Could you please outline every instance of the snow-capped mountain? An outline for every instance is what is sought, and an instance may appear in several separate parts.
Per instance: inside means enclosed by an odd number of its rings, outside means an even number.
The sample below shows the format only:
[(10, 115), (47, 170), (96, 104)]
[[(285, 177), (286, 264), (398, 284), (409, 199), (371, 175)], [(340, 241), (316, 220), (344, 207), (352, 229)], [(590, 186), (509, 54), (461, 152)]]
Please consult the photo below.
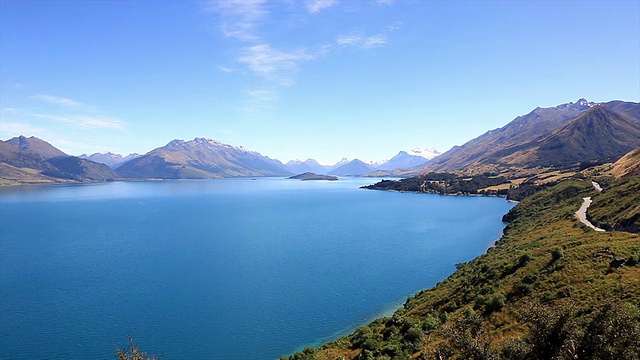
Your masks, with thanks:
[(284, 166), (290, 171), (296, 174), (299, 174), (307, 172), (311, 172), (320, 174), (324, 174), (328, 172), (332, 167), (319, 164), (315, 159), (307, 159), (305, 160), (297, 159), (289, 161)]
[(433, 147), (427, 148), (417, 147), (409, 151), (407, 151), (408, 154), (413, 156), (417, 156), (430, 160), (437, 156), (443, 154)]
[(410, 168), (422, 165), (428, 162), (428, 161), (441, 154), (441, 153), (434, 148), (425, 148), (417, 147), (409, 151), (401, 151), (391, 159), (377, 166), (377, 169), (382, 170), (390, 170), (400, 168)]
[(369, 173), (376, 170), (374, 167), (358, 159), (355, 159), (346, 163), (340, 162), (338, 164), (342, 163), (341, 165), (336, 167), (328, 173), (329, 175), (344, 176), (361, 176)]
[(332, 170), (344, 165), (347, 164), (353, 160), (345, 157), (346, 158), (343, 158), (335, 164), (330, 167), (331, 169)]
[(109, 152), (105, 153), (96, 153), (89, 155), (83, 154), (78, 157), (85, 159), (104, 164), (108, 166), (113, 169), (118, 167), (128, 161), (136, 158), (140, 156), (139, 154), (133, 153), (123, 157), (122, 155)]
[(122, 176), (132, 178), (166, 178), (170, 179), (187, 178), (213, 178), (259, 176), (283, 176), (292, 174), (281, 162), (267, 157), (246, 148), (225, 144), (219, 141), (206, 138), (195, 138), (194, 140), (186, 141), (177, 139), (140, 157), (126, 163), (117, 169)]

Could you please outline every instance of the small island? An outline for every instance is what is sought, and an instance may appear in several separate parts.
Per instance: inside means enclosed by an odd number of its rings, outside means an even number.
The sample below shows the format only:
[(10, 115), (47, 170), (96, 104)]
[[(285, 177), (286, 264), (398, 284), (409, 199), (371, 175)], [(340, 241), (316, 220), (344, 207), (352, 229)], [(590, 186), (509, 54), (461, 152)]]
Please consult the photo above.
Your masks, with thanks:
[(334, 181), (338, 180), (338, 177), (336, 176), (318, 174), (311, 172), (307, 172), (300, 174), (286, 178), (289, 179), (298, 179), (303, 181), (312, 180), (323, 180)]

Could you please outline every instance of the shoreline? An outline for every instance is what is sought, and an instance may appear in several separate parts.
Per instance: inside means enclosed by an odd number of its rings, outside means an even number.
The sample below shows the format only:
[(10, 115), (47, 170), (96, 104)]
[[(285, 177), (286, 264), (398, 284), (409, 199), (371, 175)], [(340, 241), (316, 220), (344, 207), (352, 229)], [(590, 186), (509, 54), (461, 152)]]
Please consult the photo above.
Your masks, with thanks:
[(441, 193), (433, 191), (421, 191), (401, 190), (387, 189), (369, 188), (365, 186), (361, 186), (360, 188), (365, 190), (384, 191), (400, 193), (419, 194), (426, 194), (448, 196), (456, 196), (479, 197), (494, 197), (503, 198), (509, 202), (519, 203), (518, 201), (514, 200), (508, 198), (508, 196), (495, 194), (486, 194), (454, 193)]
[[(350, 335), (355, 332), (358, 328), (369, 324), (374, 321), (379, 319), (393, 316), (395, 312), (403, 308), (404, 305), (410, 298), (423, 291), (427, 291), (435, 287), (441, 282), (447, 279), (459, 270), (454, 268), (454, 271), (445, 276), (446, 277), (432, 286), (418, 290), (414, 294), (410, 294), (404, 297), (404, 301), (400, 300), (387, 308), (379, 312), (368, 320), (354, 327), (350, 327), (352, 330), (342, 330), (338, 331), (333, 335), (325, 337), (320, 340), (314, 341), (298, 347), (292, 353), (285, 355), (288, 357), (301, 352), (308, 347), (320, 348), (324, 345)], [(436, 195), (459, 196), (473, 196), (462, 194), (444, 194), (425, 192), (377, 189), (371, 189), (364, 187), (360, 187), (361, 189), (370, 190), (387, 191), (399, 193), (406, 193), (427, 194)], [(466, 262), (470, 262), (487, 253), (491, 248), (495, 247), (504, 236), (504, 230), (508, 225), (505, 221), (501, 221), (506, 225), (502, 229), (502, 235), (496, 240), (489, 243), (484, 253), (480, 254)], [(487, 197), (504, 197), (496, 195), (474, 195), (478, 197), (484, 196)], [(506, 199), (507, 202), (519, 204), (518, 201)], [(503, 216), (508, 213), (508, 210)]]

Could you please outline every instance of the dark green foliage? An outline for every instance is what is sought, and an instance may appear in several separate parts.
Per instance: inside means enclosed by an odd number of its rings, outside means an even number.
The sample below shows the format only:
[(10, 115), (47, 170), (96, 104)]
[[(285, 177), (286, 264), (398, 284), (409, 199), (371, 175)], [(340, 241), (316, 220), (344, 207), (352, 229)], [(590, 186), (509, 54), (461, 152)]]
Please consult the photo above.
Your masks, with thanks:
[(307, 347), (302, 351), (295, 354), (290, 357), (280, 357), (279, 360), (289, 359), (290, 360), (313, 360), (317, 359), (317, 357), (318, 349), (311, 347)]
[[(389, 180), (383, 180), (375, 184), (363, 187), (369, 189), (405, 191), (412, 192), (422, 192), (444, 194), (477, 194), (479, 190), (488, 187), (506, 183), (507, 179), (501, 176), (496, 177), (492, 177), (484, 175), (478, 175), (471, 177), (457, 177), (453, 174), (443, 173), (432, 173), (430, 174), (395, 181)], [(507, 195), (496, 192), (483, 192), (482, 195)]]
[(359, 348), (369, 350), (374, 350), (378, 349), (381, 339), (379, 334), (373, 332), (373, 330), (368, 326), (362, 326), (356, 330), (351, 340), (354, 348)]
[(601, 193), (593, 197), (593, 202), (589, 209), (589, 218), (595, 224), (607, 230), (616, 230), (636, 233), (640, 232), (640, 206), (636, 200), (636, 194), (640, 193), (640, 177), (631, 177), (615, 181), (611, 184), (612, 186)]
[(550, 291), (546, 291), (542, 294), (542, 298), (541, 300), (542, 302), (547, 304), (553, 302), (555, 299), (556, 298), (554, 293)]
[(528, 263), (533, 259), (531, 255), (532, 254), (526, 253), (519, 258), (518, 262), (518, 266), (521, 267), (525, 266)]
[(594, 315), (588, 326), (587, 326), (582, 339), (579, 354), (579, 359), (612, 359), (640, 359), (640, 314), (637, 308), (625, 303), (608, 303), (601, 306)]
[(640, 256), (636, 255), (632, 255), (626, 260), (625, 265), (626, 266), (635, 266), (640, 263)]
[(146, 353), (147, 352), (142, 351), (138, 345), (134, 343), (133, 336), (129, 334), (129, 340), (128, 345), (124, 348), (116, 350), (116, 356), (115, 354), (116, 359), (121, 360), (159, 360), (161, 357), (151, 356)]
[(505, 304), (506, 299), (505, 295), (501, 293), (497, 293), (497, 294), (492, 295), (489, 300), (485, 305), (485, 313), (488, 314), (493, 313), (491, 312), (499, 311)]
[(525, 309), (525, 317), (528, 323), (532, 325), (530, 330), (525, 339), (531, 349), (529, 355), (525, 358), (538, 359), (569, 359), (571, 354), (576, 354), (575, 345), (578, 339), (578, 326), (575, 320), (573, 309), (566, 307), (557, 307), (553, 308), (540, 305), (534, 305)]
[(560, 259), (564, 256), (564, 253), (562, 249), (560, 248), (554, 248), (551, 252), (552, 257), (552, 261), (556, 261)]
[(448, 358), (448, 354), (457, 354), (460, 359), (478, 360), (491, 359), (497, 359), (495, 350), (491, 348), (491, 337), (486, 331), (483, 325), (483, 318), (476, 314), (464, 313), (460, 316), (455, 316), (450, 323), (446, 324), (441, 331), (444, 338), (449, 342), (437, 351), (438, 355), (443, 358)]

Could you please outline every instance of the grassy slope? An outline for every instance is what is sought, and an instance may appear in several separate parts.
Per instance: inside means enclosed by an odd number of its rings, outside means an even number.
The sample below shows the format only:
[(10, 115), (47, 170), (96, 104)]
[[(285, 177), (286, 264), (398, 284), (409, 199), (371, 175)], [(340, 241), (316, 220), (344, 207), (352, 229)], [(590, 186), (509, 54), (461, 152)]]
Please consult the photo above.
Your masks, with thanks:
[[(604, 336), (602, 342), (618, 348), (591, 358), (635, 358), (640, 355), (640, 320), (636, 306), (640, 305), (640, 265), (610, 268), (611, 256), (629, 257), (640, 253), (640, 236), (623, 232), (598, 233), (585, 227), (576, 220), (574, 214), (585, 196), (594, 196), (594, 204), (599, 197), (588, 180), (568, 179), (553, 187), (526, 198), (505, 217), (510, 223), (500, 241), (485, 254), (465, 264), (459, 264), (456, 272), (435, 287), (418, 293), (390, 318), (379, 319), (348, 336), (327, 344), (319, 349), (308, 349), (289, 358), (294, 359), (397, 359), (466, 358), (489, 359), (512, 358), (567, 358), (574, 351), (583, 351), (581, 359), (588, 358), (588, 343), (594, 343), (595, 337), (580, 341), (580, 334), (593, 334), (596, 329), (610, 329), (594, 320), (606, 318), (598, 309), (613, 309), (625, 314), (615, 315), (628, 322), (613, 328), (626, 333), (614, 338), (633, 341), (621, 344)], [(630, 202), (640, 203), (640, 192), (627, 193)], [(606, 249), (610, 251), (603, 256), (593, 256)], [(615, 303), (613, 307), (602, 306), (603, 303)], [(544, 350), (557, 342), (557, 348)]]

